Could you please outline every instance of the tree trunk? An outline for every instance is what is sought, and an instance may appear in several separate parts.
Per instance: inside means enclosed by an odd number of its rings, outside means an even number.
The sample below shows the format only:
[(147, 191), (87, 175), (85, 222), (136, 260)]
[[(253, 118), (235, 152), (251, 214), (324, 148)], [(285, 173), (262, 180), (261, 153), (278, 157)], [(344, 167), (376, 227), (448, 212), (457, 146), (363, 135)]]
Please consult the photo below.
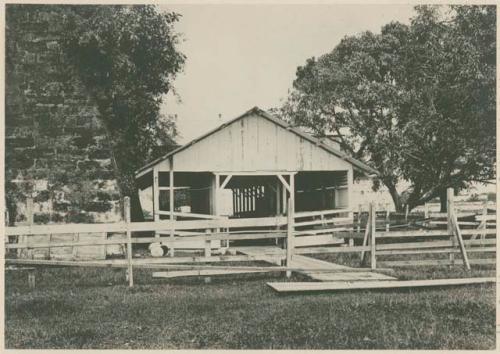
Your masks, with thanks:
[(447, 194), (446, 189), (444, 189), (439, 192), (440, 204), (440, 212), (447, 212)]
[(145, 220), (141, 204), (140, 205), (139, 191), (137, 187), (133, 193), (131, 190), (131, 221), (134, 222), (140, 222), (145, 221)]
[(135, 176), (126, 175), (128, 172), (119, 170), (119, 163), (116, 164), (118, 169), (115, 173), (120, 175), (116, 177), (122, 196), (123, 197), (130, 196), (131, 220), (133, 222), (140, 222), (145, 220), (139, 196), (139, 190), (135, 182)]
[(384, 185), (386, 185), (388, 189), (394, 204), (396, 212), (403, 212), (403, 206), (401, 202), (401, 198), (395, 187), (392, 183), (388, 183)]

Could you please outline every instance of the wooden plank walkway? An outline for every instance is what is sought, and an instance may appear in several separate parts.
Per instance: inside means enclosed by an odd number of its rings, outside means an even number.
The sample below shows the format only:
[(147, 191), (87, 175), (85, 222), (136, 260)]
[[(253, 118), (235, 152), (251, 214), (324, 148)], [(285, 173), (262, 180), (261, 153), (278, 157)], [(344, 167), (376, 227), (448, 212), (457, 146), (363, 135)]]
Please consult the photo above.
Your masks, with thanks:
[(332, 282), (299, 282), (267, 283), (271, 288), (280, 293), (306, 292), (319, 291), (346, 290), (369, 289), (423, 287), (446, 286), (452, 286), (487, 283), (495, 283), (496, 279), (492, 276), (487, 278), (445, 279), (423, 280), (397, 281), (382, 281), (342, 282), (338, 281)]
[(228, 250), (229, 253), (240, 253), (244, 255), (253, 256), (267, 256), (266, 261), (270, 263), (280, 265), (281, 263), (281, 259), (284, 259), (286, 256), (286, 251), (283, 249), (276, 246), (243, 246), (239, 247), (230, 247)]
[[(308, 257), (300, 255), (293, 255), (292, 257), (291, 268), (312, 269), (301, 273), (315, 280), (318, 280), (323, 282), (334, 281), (355, 281), (378, 280), (395, 280), (395, 278), (393, 277), (378, 273), (369, 271), (365, 272), (354, 271), (350, 273), (348, 270), (353, 268), (345, 266)], [(316, 269), (325, 269), (332, 268), (332, 273), (322, 271), (318, 272), (313, 271)], [(338, 272), (341, 268), (342, 272)]]
[(250, 270), (233, 269), (235, 270), (227, 269), (229, 270), (219, 269), (213, 269), (215, 270), (207, 269), (201, 269), (199, 270), (177, 270), (157, 272), (152, 273), (153, 278), (175, 278), (179, 277), (200, 276), (228, 275), (240, 274), (259, 273), (264, 273), (274, 271), (276, 271), (272, 269), (268, 270), (262, 269), (256, 270), (248, 269)]
[[(322, 281), (355, 281), (378, 280), (396, 280), (393, 277), (378, 273), (369, 271), (361, 272), (357, 269), (301, 255), (293, 255), (290, 267), (304, 270), (299, 272), (315, 280)], [(252, 256), (263, 255), (267, 255), (275, 257), (280, 257), (285, 255), (285, 250), (275, 246), (253, 246), (251, 247), (240, 247), (232, 248), (233, 250), (243, 254)], [(328, 272), (329, 268), (333, 272)], [(348, 271), (352, 268), (352, 272)]]

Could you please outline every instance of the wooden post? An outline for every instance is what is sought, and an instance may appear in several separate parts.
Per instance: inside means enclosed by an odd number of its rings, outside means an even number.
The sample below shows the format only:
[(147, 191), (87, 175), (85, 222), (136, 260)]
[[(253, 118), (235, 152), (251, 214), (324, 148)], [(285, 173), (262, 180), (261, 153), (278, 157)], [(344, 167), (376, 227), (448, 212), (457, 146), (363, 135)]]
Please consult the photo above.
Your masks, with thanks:
[(390, 215), (389, 206), (390, 205), (386, 204), (386, 231), (388, 232), (390, 229)]
[(277, 180), (276, 183), (276, 216), (280, 215), (281, 211), (281, 201), (280, 190), (281, 184), (279, 180)]
[[(175, 218), (174, 213), (175, 204), (174, 185), (174, 176), (173, 155), (169, 159), (169, 214), (169, 218), (172, 224), (170, 231), (170, 238), (173, 239), (175, 235), (175, 229), (174, 222)], [(171, 258), (175, 256), (175, 249), (172, 242), (169, 252)]]
[(370, 230), (370, 244), (371, 248), (370, 252), (371, 256), (371, 269), (376, 269), (376, 207), (374, 203), (370, 203), (370, 207), (372, 218), (371, 217)]
[(464, 265), (468, 271), (469, 270), (471, 269), (464, 243), (455, 212), (452, 209), (452, 218), (453, 226), (454, 233), (459, 243), (460, 249), (462, 254)]
[[(34, 208), (33, 199), (31, 198), (27, 198), (26, 203), (27, 201), (27, 221), (29, 226), (33, 226), (34, 224)], [(34, 249), (27, 248), (27, 256), (30, 260), (34, 258)], [(28, 236), (25, 236), (26, 240), (26, 243), (29, 243), (30, 239), (30, 236), (26, 235)]]
[(358, 206), (357, 227), (357, 232), (360, 233), (361, 231), (361, 220), (362, 210), (362, 206), (360, 203)]
[[(288, 200), (287, 217), (287, 239), (286, 266), (291, 268), (291, 262), (293, 254), (294, 242), (294, 210), (293, 199), (291, 196)], [(286, 275), (289, 279), (291, 276), (291, 271), (287, 270)]]
[[(159, 189), (159, 171), (157, 166), (153, 166), (153, 205), (154, 221), (158, 221), (160, 220), (159, 207), (160, 196)], [(155, 237), (160, 237), (159, 233), (155, 231)]]
[(352, 166), (350, 166), (346, 173), (347, 191), (347, 199), (346, 208), (351, 209), (354, 207), (353, 199), (353, 185), (354, 181), (353, 170)]
[[(368, 243), (371, 231), (371, 225), (372, 213), (371, 202), (368, 211), (368, 215), (367, 222), (365, 228), (365, 232), (363, 241), (362, 246), (364, 246), (368, 245)], [(365, 251), (361, 251), (361, 265), (364, 265), (365, 259)]]
[[(281, 201), (280, 190), (281, 184), (279, 180), (276, 180), (276, 216), (279, 216), (281, 213)], [(275, 240), (275, 244), (278, 245), (279, 245), (279, 238), (276, 238)], [(275, 230), (279, 230), (281, 226), (277, 225)]]
[(133, 287), (133, 275), (132, 256), (133, 258), (132, 249), (132, 241), (130, 227), (130, 197), (124, 197), (124, 210), (126, 226), (127, 232), (126, 230), (127, 238), (127, 257), (128, 263), (127, 272), (127, 276), (129, 283), (129, 287)]
[[(450, 234), (450, 240), (452, 244), (452, 248), (456, 247), (455, 246), (455, 239), (453, 227), (453, 221), (452, 216), (453, 218), (454, 202), (454, 192), (453, 188), (448, 188), (447, 191), (447, 232), (449, 236)], [(449, 259), (452, 265), (454, 265), (454, 252), (449, 253)]]
[[(73, 246), (72, 249), (72, 257), (76, 262), (78, 255), (78, 248), (77, 246)], [(74, 243), (78, 243), (79, 241), (79, 233), (75, 233), (73, 236), (73, 241)], [(106, 247), (104, 244), (104, 248), (106, 251)]]
[[(354, 245), (354, 238), (348, 238), (348, 245), (349, 247), (353, 247)], [(353, 224), (354, 222), (354, 213), (352, 212), (350, 212), (351, 218), (352, 216)]]
[(406, 204), (405, 209), (405, 220), (406, 224), (408, 222), (409, 206), (410, 205)]
[(282, 211), (283, 213), (287, 213), (287, 191), (285, 187), (286, 186), (282, 186)]
[[(488, 205), (488, 199), (487, 199), (484, 201), (482, 213), (483, 219), (480, 224), (481, 228), (480, 228), (481, 230), (486, 230), (487, 228), (487, 223)], [(485, 231), (482, 231), (484, 232), (480, 235), (480, 239), (485, 241), (486, 235)]]
[[(217, 220), (220, 220), (220, 212), (221, 192), (220, 175), (216, 173), (215, 180), (215, 215), (218, 217)], [(205, 250), (206, 255), (207, 253), (207, 248), (209, 256), (211, 253), (211, 241), (206, 241)], [(216, 233), (220, 233), (221, 229), (216, 227), (215, 231)], [(226, 178), (228, 182), (231, 177), (227, 176)]]
[(429, 217), (429, 206), (427, 202), (424, 205), (424, 219), (428, 219)]
[[(209, 240), (205, 240), (205, 253), (204, 251), (205, 257), (210, 257), (211, 255), (211, 241)], [(208, 237), (211, 233), (211, 229), (206, 229), (205, 232)]]

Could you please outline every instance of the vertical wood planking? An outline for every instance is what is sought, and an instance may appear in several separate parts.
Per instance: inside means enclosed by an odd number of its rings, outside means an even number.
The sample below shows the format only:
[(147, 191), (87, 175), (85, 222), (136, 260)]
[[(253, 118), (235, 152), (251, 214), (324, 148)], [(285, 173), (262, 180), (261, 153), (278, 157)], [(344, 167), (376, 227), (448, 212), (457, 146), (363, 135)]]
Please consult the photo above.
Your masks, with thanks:
[(239, 208), (238, 206), (239, 212), (239, 217), (241, 217), (243, 212), (244, 212), (244, 197), (243, 190), (240, 186), (238, 189), (238, 200)]
[[(276, 124), (258, 115), (249, 115), (224, 127), (203, 139), (197, 141), (188, 148), (176, 153), (176, 170), (197, 171), (214, 171), (218, 172), (229, 171), (253, 171), (274, 169), (284, 171), (296, 171), (304, 168), (310, 170), (347, 170), (352, 168), (350, 164), (339, 157), (332, 154), (319, 146)], [(220, 154), (216, 152), (231, 146), (230, 154)], [(261, 158), (262, 153), (269, 153), (265, 160)]]

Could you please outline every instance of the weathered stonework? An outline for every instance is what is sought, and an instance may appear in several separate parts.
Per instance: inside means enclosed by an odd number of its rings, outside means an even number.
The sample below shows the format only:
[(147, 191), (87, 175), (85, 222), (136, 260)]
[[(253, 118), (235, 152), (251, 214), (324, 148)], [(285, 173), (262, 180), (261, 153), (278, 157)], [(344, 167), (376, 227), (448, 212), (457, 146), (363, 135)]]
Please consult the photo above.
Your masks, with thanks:
[(112, 162), (105, 132), (101, 125), (97, 109), (83, 86), (64, 59), (61, 49), (60, 38), (64, 16), (56, 6), (25, 5), (7, 5), (6, 88), (6, 159), (5, 170), (7, 189), (15, 189), (17, 209), (16, 224), (26, 220), (26, 197), (34, 197), (34, 218), (36, 223), (61, 222), (93, 222), (114, 221), (120, 218), (120, 196), (113, 170)]

